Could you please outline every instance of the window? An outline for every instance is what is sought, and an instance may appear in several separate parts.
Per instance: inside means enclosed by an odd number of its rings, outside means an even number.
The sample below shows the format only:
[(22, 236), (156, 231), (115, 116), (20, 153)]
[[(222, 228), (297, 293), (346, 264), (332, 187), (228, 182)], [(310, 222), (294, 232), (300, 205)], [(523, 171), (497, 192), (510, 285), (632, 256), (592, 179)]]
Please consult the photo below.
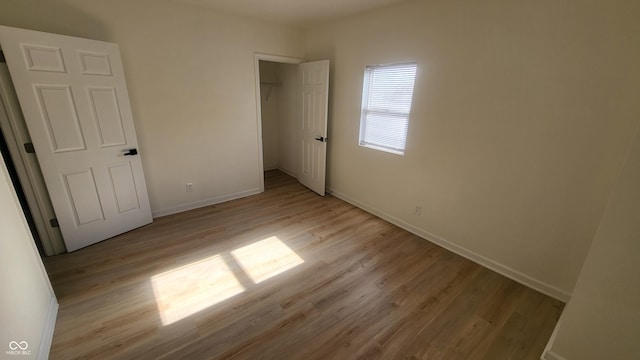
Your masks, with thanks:
[(370, 65), (365, 68), (362, 102), (362, 111), (361, 115), (359, 145), (397, 154), (404, 154), (416, 72), (416, 63), (404, 63), (402, 64), (378, 65)]

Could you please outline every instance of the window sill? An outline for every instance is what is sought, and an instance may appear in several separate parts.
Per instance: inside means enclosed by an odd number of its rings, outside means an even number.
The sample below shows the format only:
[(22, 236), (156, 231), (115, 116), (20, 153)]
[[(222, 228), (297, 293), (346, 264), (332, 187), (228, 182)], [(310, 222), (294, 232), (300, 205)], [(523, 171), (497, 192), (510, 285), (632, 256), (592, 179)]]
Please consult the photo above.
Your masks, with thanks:
[(390, 153), (395, 155), (404, 156), (404, 151), (396, 150), (391, 149), (379, 146), (368, 144), (359, 144), (359, 146), (367, 148), (384, 152)]

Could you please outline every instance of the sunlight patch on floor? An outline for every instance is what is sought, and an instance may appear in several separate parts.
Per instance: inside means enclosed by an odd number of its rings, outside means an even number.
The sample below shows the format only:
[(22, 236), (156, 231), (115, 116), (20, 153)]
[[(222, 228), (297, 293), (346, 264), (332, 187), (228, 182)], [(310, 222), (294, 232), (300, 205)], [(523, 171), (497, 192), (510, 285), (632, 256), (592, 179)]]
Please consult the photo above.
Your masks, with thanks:
[(264, 281), (288, 270), (304, 262), (300, 256), (275, 236), (268, 238), (235, 250), (230, 253), (254, 283), (258, 284)]
[[(233, 272), (243, 271), (253, 283), (258, 284), (305, 262), (300, 256), (275, 236), (273, 236), (232, 251), (230, 257), (227, 253), (219, 254), (152, 276), (151, 281), (159, 313), (163, 325), (169, 325), (239, 294), (247, 290)], [(251, 285), (246, 278), (245, 285)]]
[(151, 280), (162, 324), (166, 326), (241, 293), (245, 290), (226, 263), (220, 254), (153, 276)]

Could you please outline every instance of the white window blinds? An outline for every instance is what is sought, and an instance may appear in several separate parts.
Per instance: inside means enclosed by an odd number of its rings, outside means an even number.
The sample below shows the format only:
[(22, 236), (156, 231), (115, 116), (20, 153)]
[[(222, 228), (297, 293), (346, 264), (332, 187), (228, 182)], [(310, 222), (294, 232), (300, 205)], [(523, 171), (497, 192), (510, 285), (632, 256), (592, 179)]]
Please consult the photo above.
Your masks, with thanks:
[(405, 63), (403, 64), (379, 65), (369, 65), (365, 69), (360, 127), (360, 145), (398, 154), (404, 154), (416, 72), (416, 63)]

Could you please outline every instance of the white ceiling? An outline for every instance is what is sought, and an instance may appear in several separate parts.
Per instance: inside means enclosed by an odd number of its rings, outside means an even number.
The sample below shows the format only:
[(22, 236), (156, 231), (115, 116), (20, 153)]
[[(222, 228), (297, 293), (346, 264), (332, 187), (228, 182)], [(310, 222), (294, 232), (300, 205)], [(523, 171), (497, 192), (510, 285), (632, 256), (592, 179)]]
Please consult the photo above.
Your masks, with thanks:
[(173, 0), (175, 1), (204, 7), (221, 12), (244, 16), (284, 24), (302, 27), (307, 27), (328, 22), (340, 18), (403, 2), (409, 0)]

